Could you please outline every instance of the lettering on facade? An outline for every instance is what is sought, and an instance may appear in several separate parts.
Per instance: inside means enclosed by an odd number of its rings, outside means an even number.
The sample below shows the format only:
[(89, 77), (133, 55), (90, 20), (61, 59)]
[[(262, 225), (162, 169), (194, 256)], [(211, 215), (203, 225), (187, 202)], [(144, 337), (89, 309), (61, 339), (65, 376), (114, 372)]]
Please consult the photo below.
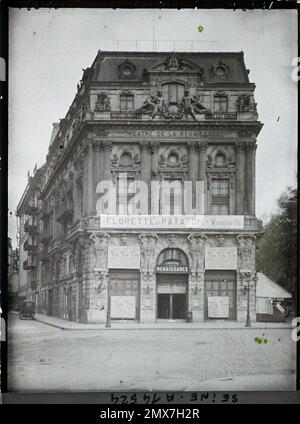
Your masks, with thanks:
[(173, 228), (182, 229), (239, 229), (244, 229), (244, 217), (240, 215), (158, 215), (114, 215), (104, 214), (100, 216), (100, 228), (103, 229), (109, 228), (128, 229), (137, 229), (135, 228), (144, 229), (175, 229)]
[(149, 139), (156, 138), (193, 138), (197, 139), (200, 137), (223, 137), (224, 134), (223, 131), (210, 131), (188, 130), (127, 130), (118, 134), (126, 137), (130, 137), (142, 139), (145, 138)]
[(164, 262), (156, 267), (156, 271), (159, 272), (173, 273), (171, 272), (179, 273), (188, 273), (189, 271), (188, 266), (185, 266), (180, 263), (181, 262), (175, 261), (164, 261)]

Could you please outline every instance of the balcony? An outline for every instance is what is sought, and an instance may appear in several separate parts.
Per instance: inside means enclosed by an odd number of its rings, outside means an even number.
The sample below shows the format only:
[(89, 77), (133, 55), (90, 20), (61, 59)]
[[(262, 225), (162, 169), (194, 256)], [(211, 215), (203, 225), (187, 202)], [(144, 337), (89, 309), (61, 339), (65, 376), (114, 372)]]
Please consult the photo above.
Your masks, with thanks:
[(67, 199), (63, 200), (57, 209), (56, 214), (56, 218), (58, 222), (62, 223), (67, 221), (73, 217), (73, 202), (72, 202)]
[(52, 212), (53, 211), (48, 209), (48, 208), (44, 206), (44, 208), (43, 206), (40, 212), (40, 219), (44, 220), (48, 219)]
[(26, 270), (32, 270), (36, 267), (35, 266), (31, 261), (32, 260), (28, 260), (28, 259), (24, 261), (23, 264), (23, 269)]
[(37, 215), (39, 210), (38, 206), (36, 205), (31, 204), (27, 205), (27, 206), (25, 210), (25, 214), (28, 215)]
[(52, 240), (53, 236), (47, 232), (45, 232), (41, 233), (41, 235), (40, 240), (43, 245), (48, 245)]
[(237, 120), (237, 113), (219, 112), (207, 112), (209, 113), (205, 113), (205, 120)]
[(24, 230), (25, 232), (30, 234), (34, 234), (38, 233), (38, 228), (37, 224), (32, 221), (31, 219), (27, 219), (27, 220), (24, 225)]
[(34, 241), (26, 240), (24, 244), (24, 250), (28, 252), (28, 254), (31, 254), (36, 250), (37, 246)]

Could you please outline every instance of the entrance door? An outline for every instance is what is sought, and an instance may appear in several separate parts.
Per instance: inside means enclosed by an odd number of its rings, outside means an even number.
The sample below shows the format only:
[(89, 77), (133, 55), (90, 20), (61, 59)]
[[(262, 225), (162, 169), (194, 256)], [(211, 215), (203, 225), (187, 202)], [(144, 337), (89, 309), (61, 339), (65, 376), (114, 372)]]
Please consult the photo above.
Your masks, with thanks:
[(164, 274), (157, 274), (157, 319), (165, 319), (172, 320), (181, 319), (179, 320), (186, 319), (187, 313), (187, 276), (184, 274), (180, 275)]
[[(227, 271), (207, 271), (205, 274), (205, 319), (219, 319), (236, 320), (236, 276), (235, 272)], [(214, 305), (211, 311), (209, 305), (210, 299), (216, 296), (216, 302), (210, 302)], [(227, 311), (227, 313), (224, 307), (223, 298), (224, 300)], [(219, 315), (217, 314), (219, 309)]]

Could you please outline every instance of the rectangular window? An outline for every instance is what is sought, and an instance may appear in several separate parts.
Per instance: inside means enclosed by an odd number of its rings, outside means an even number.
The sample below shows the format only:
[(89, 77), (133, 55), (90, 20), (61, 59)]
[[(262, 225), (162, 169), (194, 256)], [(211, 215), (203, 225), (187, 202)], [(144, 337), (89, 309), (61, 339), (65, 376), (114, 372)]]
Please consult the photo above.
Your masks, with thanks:
[(184, 95), (184, 91), (185, 87), (183, 84), (173, 83), (162, 84), (162, 89), (164, 96), (164, 97), (170, 105), (176, 104), (179, 103)]
[(162, 185), (160, 192), (160, 214), (165, 215), (183, 215), (183, 193), (182, 180), (180, 179), (167, 178), (163, 180)]
[(121, 95), (120, 98), (120, 109), (123, 111), (133, 111), (134, 109), (134, 96), (132, 95)]
[(117, 182), (117, 213), (125, 215), (135, 212), (130, 210), (129, 202), (134, 196), (135, 191), (136, 191), (134, 186), (135, 178), (133, 177), (122, 178), (118, 177)]
[(214, 96), (214, 111), (217, 112), (227, 112), (227, 96)]
[(229, 180), (224, 178), (225, 179), (215, 179), (215, 178), (211, 180), (211, 211), (212, 215), (229, 215)]

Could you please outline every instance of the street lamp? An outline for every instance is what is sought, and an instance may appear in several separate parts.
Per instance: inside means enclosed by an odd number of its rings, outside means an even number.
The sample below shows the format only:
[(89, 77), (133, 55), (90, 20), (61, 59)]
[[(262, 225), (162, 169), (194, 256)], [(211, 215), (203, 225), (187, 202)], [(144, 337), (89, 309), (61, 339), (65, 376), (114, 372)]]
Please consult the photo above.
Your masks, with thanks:
[(254, 274), (254, 277), (251, 272), (243, 272), (245, 273), (241, 273), (241, 281), (243, 286), (244, 294), (248, 293), (247, 294), (247, 314), (246, 323), (245, 327), (251, 327), (250, 312), (250, 293), (251, 289), (255, 287), (257, 283), (258, 278), (257, 277), (257, 273)]
[(111, 326), (111, 310), (110, 293), (110, 284), (109, 275), (106, 276), (107, 286), (107, 309), (106, 324), (105, 326), (106, 328), (110, 328)]

